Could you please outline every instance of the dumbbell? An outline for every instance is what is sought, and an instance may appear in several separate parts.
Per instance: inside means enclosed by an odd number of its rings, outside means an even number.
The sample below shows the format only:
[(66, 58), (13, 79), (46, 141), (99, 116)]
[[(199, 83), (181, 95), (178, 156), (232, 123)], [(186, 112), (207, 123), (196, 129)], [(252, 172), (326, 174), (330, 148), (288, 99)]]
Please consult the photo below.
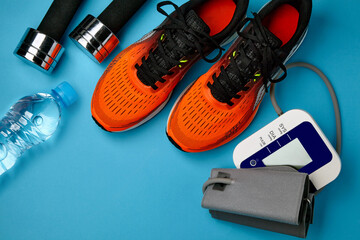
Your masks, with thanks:
[(47, 73), (51, 73), (57, 64), (64, 51), (63, 46), (59, 43), (69, 24), (83, 0), (54, 0), (42, 21), (37, 29), (28, 28), (15, 50), (14, 54), (37, 69)]
[(116, 47), (119, 43), (119, 39), (115, 36), (143, 4), (147, 0), (113, 0), (110, 4), (97, 18), (89, 14), (69, 35), (76, 45), (81, 49), (92, 59), (96, 62), (101, 63)]

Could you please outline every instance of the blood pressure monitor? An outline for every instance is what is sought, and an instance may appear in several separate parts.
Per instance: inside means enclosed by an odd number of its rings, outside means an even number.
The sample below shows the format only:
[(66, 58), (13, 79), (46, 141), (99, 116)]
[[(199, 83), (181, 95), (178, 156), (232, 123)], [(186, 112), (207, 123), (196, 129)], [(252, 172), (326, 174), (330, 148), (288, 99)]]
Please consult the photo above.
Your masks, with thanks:
[(303, 110), (291, 110), (278, 118), (257, 132), (240, 143), (236, 148), (233, 156), (235, 164), (237, 168), (253, 168), (269, 166), (276, 166), (287, 165), (295, 167), (300, 172), (307, 173), (316, 190), (321, 189), (329, 183), (336, 179), (340, 172), (341, 166), (341, 162), (337, 153), (329, 141), (311, 116)]

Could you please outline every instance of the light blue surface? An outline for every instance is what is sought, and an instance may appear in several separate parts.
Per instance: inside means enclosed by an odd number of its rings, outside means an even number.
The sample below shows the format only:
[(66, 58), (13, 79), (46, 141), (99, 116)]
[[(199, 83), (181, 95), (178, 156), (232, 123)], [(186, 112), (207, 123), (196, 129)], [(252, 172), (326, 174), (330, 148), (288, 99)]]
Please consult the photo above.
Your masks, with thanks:
[[(48, 76), (28, 66), (11, 54), (27, 27), (37, 27), (50, 4), (50, 1), (1, 0), (0, 15), (1, 28), (0, 49), (0, 114), (5, 114), (10, 106), (23, 96), (51, 89), (63, 81), (71, 83), (80, 95), (80, 100), (65, 113), (59, 133), (46, 143), (26, 153), (13, 171), (0, 181), (0, 240), (31, 239), (178, 239), (247, 239), (295, 239), (290, 237), (212, 219), (207, 211), (200, 207), (202, 196), (201, 187), (209, 176), (212, 168), (233, 168), (232, 154), (236, 144), (277, 117), (267, 95), (254, 122), (241, 136), (225, 146), (209, 152), (197, 154), (188, 154), (178, 151), (167, 139), (165, 132), (166, 120), (175, 99), (186, 86), (211, 66), (203, 61), (196, 65), (179, 85), (167, 107), (157, 116), (142, 127), (125, 133), (111, 134), (103, 131), (92, 121), (90, 111), (91, 96), (98, 80), (113, 57), (122, 49), (129, 45), (154, 28), (163, 20), (163, 16), (156, 12), (156, 1), (149, 1), (122, 31), (120, 47), (101, 65), (95, 64), (77, 48), (67, 36), (63, 40), (66, 52), (52, 75)], [(305, 61), (315, 64), (325, 72), (333, 83), (338, 94), (342, 112), (344, 129), (343, 168), (340, 177), (317, 197), (314, 222), (309, 231), (308, 239), (358, 239), (360, 232), (359, 203), (360, 193), (359, 122), (360, 58), (359, 1), (315, 0), (312, 18), (307, 39), (291, 61)], [(331, 100), (325, 86), (317, 76), (307, 70), (290, 70), (289, 76), (277, 89), (278, 100), (284, 109), (301, 108), (311, 113), (333, 144), (335, 136), (335, 126)], [(109, 4), (110, 0), (103, 1), (87, 0), (73, 20), (67, 34), (89, 13), (97, 15)], [(258, 10), (267, 0), (252, 0), (248, 12)], [(180, 5), (185, 0), (177, 0)]]

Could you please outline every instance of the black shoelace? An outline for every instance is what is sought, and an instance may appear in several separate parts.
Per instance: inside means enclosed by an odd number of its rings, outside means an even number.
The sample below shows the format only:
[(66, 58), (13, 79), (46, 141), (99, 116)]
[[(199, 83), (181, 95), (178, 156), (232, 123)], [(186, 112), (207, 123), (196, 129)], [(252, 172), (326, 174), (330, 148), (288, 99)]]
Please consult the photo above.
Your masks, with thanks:
[[(214, 82), (207, 85), (210, 89), (214, 97), (221, 102), (227, 103), (229, 106), (233, 106), (232, 98), (238, 99), (241, 97), (240, 92), (249, 90), (246, 86), (250, 80), (256, 81), (260, 78), (263, 78), (263, 83), (267, 92), (269, 82), (275, 83), (281, 81), (286, 78), (287, 74), (286, 68), (276, 53), (276, 49), (270, 41), (268, 34), (262, 24), (260, 17), (255, 13), (253, 13), (254, 18), (246, 18), (241, 25), (243, 27), (249, 22), (253, 25), (247, 34), (238, 31), (239, 36), (243, 37), (243, 41), (239, 44), (239, 48), (234, 53), (227, 68), (221, 66), (221, 72), (217, 78), (214, 73), (213, 78)], [(274, 67), (279, 67), (285, 72), (278, 80), (271, 79), (271, 75)], [(229, 76), (228, 70), (231, 71), (232, 76)]]
[[(203, 31), (197, 31), (188, 26), (186, 22), (186, 18), (182, 10), (175, 4), (169, 1), (165, 1), (158, 4), (157, 7), (158, 12), (164, 15), (170, 19), (170, 23), (154, 30), (157, 31), (164, 30), (164, 33), (158, 41), (158, 49), (157, 54), (165, 63), (165, 65), (160, 66), (159, 59), (154, 56), (154, 49), (151, 50), (147, 59), (143, 56), (141, 66), (138, 64), (135, 66), (142, 79), (141, 80), (145, 85), (151, 86), (155, 91), (157, 88), (156, 83), (158, 82), (165, 83), (163, 76), (174, 74), (169, 70), (176, 66), (182, 67), (189, 60), (184, 58), (184, 57), (197, 52), (204, 60), (210, 63), (214, 63), (221, 57), (223, 49), (221, 47), (209, 34)], [(220, 51), (214, 59), (208, 59), (204, 51), (209, 45)], [(175, 8), (176, 14), (174, 15), (170, 15), (161, 8), (166, 5), (170, 5)], [(179, 46), (173, 37), (174, 35), (183, 42), (185, 46)], [(169, 50), (173, 53), (173, 56), (168, 56)]]

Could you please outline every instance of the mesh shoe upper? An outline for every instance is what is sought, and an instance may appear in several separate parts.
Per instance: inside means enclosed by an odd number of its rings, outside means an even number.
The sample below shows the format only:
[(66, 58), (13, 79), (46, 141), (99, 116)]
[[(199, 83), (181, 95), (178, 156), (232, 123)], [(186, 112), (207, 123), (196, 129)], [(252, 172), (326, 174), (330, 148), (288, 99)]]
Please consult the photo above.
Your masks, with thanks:
[(173, 109), (168, 121), (167, 133), (175, 145), (185, 151), (194, 152), (212, 149), (233, 139), (238, 131), (243, 131), (248, 125), (254, 116), (265, 93), (265, 89), (261, 81), (253, 82), (249, 82), (246, 86), (251, 89), (244, 93), (241, 99), (237, 100), (236, 104), (230, 106), (215, 99), (207, 85), (211, 81), (214, 74), (218, 75), (220, 72), (220, 67), (229, 63), (229, 58), (231, 55), (231, 48), (228, 55), (226, 55), (205, 74), (195, 81), (193, 85), (181, 96)]
[[(288, 0), (273, 0), (251, 19), (247, 19), (250, 23), (243, 31), (239, 33), (239, 37), (224, 56), (205, 74), (198, 79), (189, 89), (184, 92), (177, 102), (169, 116), (167, 128), (167, 134), (171, 142), (181, 150), (189, 152), (198, 152), (213, 149), (226, 143), (238, 136), (252, 121), (271, 82), (276, 82), (286, 77), (286, 69), (283, 64), (297, 49), (305, 35), (311, 12), (311, 1), (307, 0), (292, 1)], [(287, 29), (282, 29), (281, 22), (276, 19), (283, 19), (283, 15), (279, 18), (276, 14), (290, 14), (288, 10), (296, 13), (298, 17), (290, 16), (290, 18), (296, 20), (292, 24), (296, 30), (290, 29), (290, 40), (283, 42), (263, 24), (262, 19), (276, 13), (274, 24), (280, 24), (279, 30), (287, 31)], [(285, 73), (280, 79), (271, 79), (280, 68), (284, 69)], [(283, 35), (289, 35), (286, 31)]]
[[(160, 7), (170, 3), (176, 10), (174, 14), (168, 15), (162, 10), (164, 15), (169, 16), (161, 26), (138, 42), (130, 46), (119, 54), (111, 63), (99, 81), (95, 90), (92, 101), (92, 114), (95, 121), (107, 131), (122, 131), (130, 129), (143, 123), (160, 111), (169, 98), (174, 88), (193, 64), (202, 58), (209, 60), (205, 56), (217, 47), (221, 51), (219, 44), (230, 36), (220, 33), (213, 37), (209, 36), (210, 29), (191, 7), (195, 1), (186, 3), (180, 8), (170, 2), (159, 3)], [(235, 32), (236, 25), (232, 24), (232, 29), (226, 28), (224, 32)], [(246, 9), (241, 9), (234, 18), (239, 18), (239, 13), (244, 14)], [(203, 0), (196, 3), (207, 2)]]

